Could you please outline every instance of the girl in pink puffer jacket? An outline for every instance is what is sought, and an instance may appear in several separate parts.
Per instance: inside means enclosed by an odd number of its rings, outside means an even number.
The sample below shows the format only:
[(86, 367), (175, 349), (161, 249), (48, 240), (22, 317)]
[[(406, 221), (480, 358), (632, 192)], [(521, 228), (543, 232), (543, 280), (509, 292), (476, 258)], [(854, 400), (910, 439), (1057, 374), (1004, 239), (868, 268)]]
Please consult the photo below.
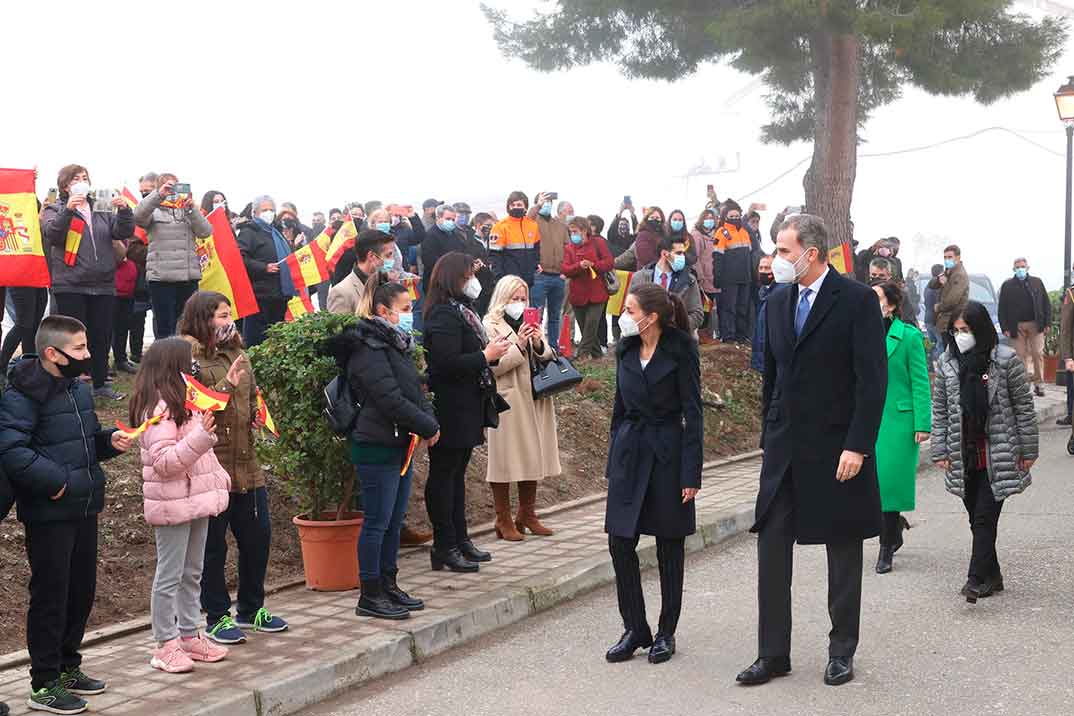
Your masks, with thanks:
[(157, 646), (150, 661), (153, 667), (173, 674), (192, 670), (194, 661), (215, 662), (227, 656), (227, 649), (211, 642), (199, 632), (201, 577), (209, 518), (227, 510), (231, 480), (216, 458), (213, 448), (217, 440), (213, 412), (191, 414), (186, 405), (186, 388), (182, 374), (192, 372), (191, 344), (176, 337), (154, 342), (143, 357), (130, 404), (130, 418), (133, 426), (159, 416), (160, 420), (147, 428), (141, 437), (144, 507), (145, 520), (155, 528), (157, 562), (151, 598), (151, 622)]

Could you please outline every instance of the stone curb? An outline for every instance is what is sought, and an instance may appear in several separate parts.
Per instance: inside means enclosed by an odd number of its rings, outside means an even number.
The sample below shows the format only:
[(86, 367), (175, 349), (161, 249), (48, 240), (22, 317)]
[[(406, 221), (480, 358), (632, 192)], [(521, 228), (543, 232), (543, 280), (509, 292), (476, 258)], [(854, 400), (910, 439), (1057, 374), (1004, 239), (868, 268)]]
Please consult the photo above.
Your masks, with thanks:
[[(613, 582), (614, 576), (609, 555), (598, 554), (570, 565), (555, 569), (521, 584), (488, 593), (470, 604), (467, 608), (413, 617), (411, 629), (394, 629), (362, 639), (333, 651), (330, 659), (272, 675), (271, 684), (252, 691), (233, 689), (215, 693), (213, 699), (185, 705), (182, 715), (281, 716), (295, 713), (387, 674), (400, 671), (488, 633), (518, 622)], [(747, 530), (752, 523), (754, 506), (747, 505), (736, 509), (698, 517), (698, 532), (686, 540), (687, 553), (697, 552), (717, 545)], [(645, 537), (639, 547), (639, 558), (642, 568), (656, 566), (655, 540)]]

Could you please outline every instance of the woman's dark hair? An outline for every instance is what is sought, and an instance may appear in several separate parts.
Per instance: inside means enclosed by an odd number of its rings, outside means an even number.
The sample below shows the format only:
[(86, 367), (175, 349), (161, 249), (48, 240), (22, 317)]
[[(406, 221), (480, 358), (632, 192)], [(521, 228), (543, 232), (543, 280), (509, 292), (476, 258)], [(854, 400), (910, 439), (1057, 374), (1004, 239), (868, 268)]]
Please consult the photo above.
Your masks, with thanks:
[(85, 172), (89, 177), (88, 170), (84, 167), (77, 164), (71, 164), (60, 168), (57, 179), (57, 187), (59, 196), (65, 200), (68, 196), (68, 186), (79, 172)]
[(893, 281), (887, 281), (876, 285), (874, 288), (879, 288), (884, 294), (886, 302), (893, 308), (893, 316), (902, 320), (901, 308), (905, 299), (905, 292), (899, 284)]
[(714, 222), (718, 222), (718, 218), (717, 212), (710, 208), (706, 208), (700, 214), (694, 227), (699, 231), (705, 231), (703, 223), (706, 217), (711, 217)]
[(401, 283), (391, 281), (386, 274), (380, 271), (375, 271), (366, 281), (363, 295), (358, 307), (358, 316), (370, 319), (376, 316), (376, 310), (378, 306), (383, 306), (389, 309), (397, 296), (409, 292)]
[(527, 196), (524, 192), (516, 190), (510, 193), (506, 202), (506, 208), (510, 210), (510, 204), (516, 201), (523, 201), (527, 210), (529, 207), (529, 200)]
[(648, 220), (656, 213), (659, 213), (661, 220), (662, 220), (661, 233), (666, 235), (668, 231), (668, 224), (666, 215), (661, 208), (657, 206), (653, 206), (648, 208), (643, 217), (643, 225), (647, 225)]
[(179, 337), (167, 337), (153, 342), (144, 354), (135, 381), (129, 408), (129, 419), (132, 427), (137, 427), (151, 415), (159, 400), (164, 402), (170, 418), (180, 427), (190, 415), (186, 407), (186, 386), (181, 374), (190, 372), (192, 363), (191, 344)]
[(604, 219), (597, 215), (588, 215), (587, 218), (591, 228), (591, 233), (598, 236), (602, 235), (605, 225)]
[(952, 320), (952, 329), (955, 320), (961, 319), (968, 325), (974, 336), (976, 343), (975, 349), (979, 349), (983, 352), (990, 354), (998, 343), (998, 335), (991, 316), (984, 305), (975, 301), (969, 301), (960, 313), (956, 314)]
[(213, 201), (216, 195), (224, 196), (226, 202), (226, 196), (223, 192), (215, 190), (210, 190), (205, 193), (201, 201), (201, 210), (206, 215), (214, 210)]
[(583, 239), (591, 234), (591, 226), (589, 222), (585, 217), (579, 216), (575, 216), (568, 224), (568, 229), (574, 228), (581, 232)]
[(656, 284), (646, 283), (631, 289), (630, 294), (634, 296), (643, 312), (647, 314), (653, 313), (657, 314), (661, 327), (666, 328), (672, 327), (689, 332), (690, 328), (688, 315), (684, 303), (678, 295), (667, 291)]
[(449, 252), (440, 258), (435, 264), (430, 277), (430, 285), (426, 287), (426, 295), (423, 313), (427, 317), (434, 306), (447, 303), (452, 299), (459, 299), (463, 297), (460, 291), (461, 285), (467, 277), (473, 275), (473, 257), (459, 252)]
[[(213, 324), (213, 317), (222, 303), (231, 306), (230, 300), (223, 294), (213, 291), (198, 291), (189, 298), (184, 306), (177, 325), (177, 333), (181, 336), (189, 336), (197, 340), (204, 348), (207, 355), (212, 355), (217, 348), (216, 341), (216, 330)], [(241, 337), (237, 331), (228, 342), (228, 346), (235, 345), (242, 347)]]

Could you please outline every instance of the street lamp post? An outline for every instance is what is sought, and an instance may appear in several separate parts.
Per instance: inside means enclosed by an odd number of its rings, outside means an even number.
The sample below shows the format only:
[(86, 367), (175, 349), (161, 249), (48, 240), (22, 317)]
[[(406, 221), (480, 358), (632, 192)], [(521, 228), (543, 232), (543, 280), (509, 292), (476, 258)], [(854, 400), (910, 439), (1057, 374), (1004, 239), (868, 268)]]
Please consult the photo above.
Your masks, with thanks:
[(1074, 76), (1070, 76), (1065, 84), (1058, 89), (1054, 96), (1059, 116), (1065, 125), (1067, 141), (1066, 164), (1065, 224), (1064, 263), (1064, 290), (1071, 287), (1072, 251), (1072, 158), (1074, 158)]

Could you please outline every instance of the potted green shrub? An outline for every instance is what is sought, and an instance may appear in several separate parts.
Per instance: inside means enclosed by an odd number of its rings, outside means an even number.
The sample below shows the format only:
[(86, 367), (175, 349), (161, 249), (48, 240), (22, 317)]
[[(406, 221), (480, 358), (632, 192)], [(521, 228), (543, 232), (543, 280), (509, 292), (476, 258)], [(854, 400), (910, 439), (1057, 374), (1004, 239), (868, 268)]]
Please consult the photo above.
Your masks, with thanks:
[(248, 352), (252, 366), (279, 433), (279, 438), (260, 440), (257, 449), (259, 458), (282, 482), (286, 490), (299, 503), (301, 512), (292, 519), (299, 531), (306, 582), (309, 589), (328, 591), (353, 589), (358, 586), (357, 544), (363, 520), (361, 512), (350, 508), (356, 487), (355, 471), (348, 459), (346, 442), (330, 429), (323, 414), (325, 403), (323, 388), (339, 373), (334, 359), (320, 351), (323, 341), (356, 322), (356, 317), (320, 311), (306, 315), (293, 322), (276, 324), (269, 329), (265, 341)]

